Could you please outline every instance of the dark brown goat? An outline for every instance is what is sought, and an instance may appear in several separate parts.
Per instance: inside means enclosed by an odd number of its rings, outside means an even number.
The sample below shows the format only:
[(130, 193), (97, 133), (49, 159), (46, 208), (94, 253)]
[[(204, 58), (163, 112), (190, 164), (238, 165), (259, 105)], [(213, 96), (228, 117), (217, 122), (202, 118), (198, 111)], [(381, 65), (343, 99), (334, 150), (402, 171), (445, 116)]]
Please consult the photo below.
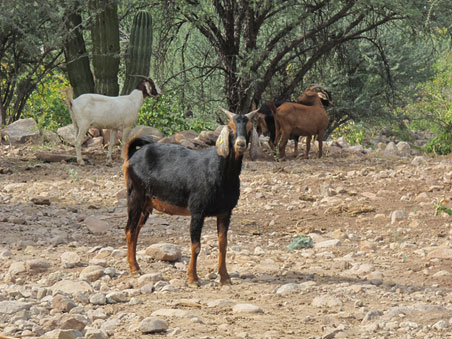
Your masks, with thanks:
[(240, 177), (243, 155), (249, 143), (253, 149), (257, 144), (257, 134), (253, 129), (252, 119), (257, 111), (253, 111), (247, 114), (236, 114), (223, 110), (229, 119), (229, 124), (223, 128), (215, 147), (201, 150), (191, 150), (179, 145), (159, 143), (148, 137), (136, 138), (130, 141), (126, 148), (126, 158), (123, 169), (127, 187), (128, 205), (128, 221), (125, 230), (128, 249), (127, 256), (131, 274), (139, 273), (140, 269), (136, 259), (136, 250), (138, 235), (153, 209), (169, 214), (191, 216), (190, 228), (191, 244), (191, 257), (188, 270), (188, 283), (198, 284), (197, 258), (201, 248), (201, 233), (205, 217), (217, 216), (217, 226), (219, 250), (218, 272), (221, 284), (230, 283), (230, 278), (226, 268), (227, 234), (232, 212), (238, 201), (240, 193)]
[[(322, 157), (323, 138), (329, 123), (328, 117), (321, 100), (328, 100), (327, 91), (320, 86), (314, 85), (307, 89), (297, 98), (297, 102), (301, 102), (310, 103), (310, 105), (286, 102), (281, 105), (277, 108), (273, 103), (269, 103), (275, 118), (275, 143), (279, 143), (279, 158), (285, 158), (285, 150), (289, 137), (300, 136), (306, 136), (306, 147), (305, 158), (308, 158), (312, 136), (316, 136), (319, 144), (319, 150), (318, 157)], [(320, 93), (315, 90), (320, 88)]]

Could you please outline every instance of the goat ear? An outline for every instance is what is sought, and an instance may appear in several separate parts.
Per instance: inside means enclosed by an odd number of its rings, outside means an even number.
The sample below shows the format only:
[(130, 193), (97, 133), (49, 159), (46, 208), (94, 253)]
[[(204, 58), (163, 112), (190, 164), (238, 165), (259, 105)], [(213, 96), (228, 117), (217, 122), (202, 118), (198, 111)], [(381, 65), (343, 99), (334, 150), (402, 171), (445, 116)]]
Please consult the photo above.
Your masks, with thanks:
[(258, 134), (255, 127), (253, 126), (251, 133), (250, 147), (249, 151), (250, 157), (252, 161), (256, 160), (258, 154), (259, 138)]
[(225, 158), (229, 155), (229, 136), (230, 130), (228, 126), (224, 126), (217, 140), (216, 139), (217, 154)]
[(328, 98), (326, 94), (322, 92), (317, 92), (317, 95), (321, 98), (319, 99), (327, 100), (328, 102)]

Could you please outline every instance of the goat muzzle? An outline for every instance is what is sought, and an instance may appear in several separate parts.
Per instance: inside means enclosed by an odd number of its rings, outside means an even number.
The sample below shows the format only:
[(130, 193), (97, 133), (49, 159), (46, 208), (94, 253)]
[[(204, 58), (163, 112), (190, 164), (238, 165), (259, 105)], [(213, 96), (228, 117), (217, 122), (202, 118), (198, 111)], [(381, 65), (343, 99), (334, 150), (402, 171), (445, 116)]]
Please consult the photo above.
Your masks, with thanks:
[(237, 137), (234, 147), (235, 148), (235, 152), (239, 154), (243, 154), (246, 150), (246, 145), (247, 147), (246, 139), (242, 136), (238, 136), (240, 137)]

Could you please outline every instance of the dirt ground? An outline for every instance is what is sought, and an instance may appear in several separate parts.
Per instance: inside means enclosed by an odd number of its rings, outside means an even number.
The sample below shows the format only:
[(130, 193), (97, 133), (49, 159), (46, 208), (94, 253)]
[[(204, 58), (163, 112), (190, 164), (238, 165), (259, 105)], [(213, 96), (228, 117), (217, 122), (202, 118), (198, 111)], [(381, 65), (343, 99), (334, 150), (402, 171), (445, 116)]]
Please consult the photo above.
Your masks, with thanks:
[[(231, 220), (227, 264), (234, 285), (220, 287), (215, 273), (218, 258), (215, 219), (207, 219), (203, 230), (202, 249), (197, 265), (202, 286), (195, 288), (185, 285), (189, 254), (188, 218), (154, 214), (147, 223), (139, 237), (138, 260), (144, 273), (161, 273), (171, 289), (140, 295), (137, 280), (127, 274), (124, 229), (126, 218), (123, 177), (118, 151), (112, 167), (105, 167), (105, 151), (85, 153), (92, 163), (82, 167), (73, 162), (45, 163), (36, 159), (35, 154), (39, 149), (31, 146), (13, 147), (2, 145), (0, 149), (0, 217), (1, 247), (9, 249), (14, 256), (0, 261), (0, 285), (41, 286), (43, 279), (53, 272), (62, 271), (70, 277), (76, 277), (83, 267), (62, 269), (59, 256), (66, 251), (78, 252), (85, 267), (96, 254), (96, 248), (113, 247), (125, 255), (109, 259), (108, 265), (123, 273), (104, 284), (111, 290), (127, 290), (138, 302), (110, 304), (101, 307), (110, 319), (119, 319), (109, 336), (116, 338), (163, 338), (169, 336), (180, 338), (423, 338), (450, 337), (452, 313), (451, 217), (446, 214), (435, 215), (435, 203), (451, 197), (452, 157), (425, 157), (425, 163), (412, 165), (413, 157), (403, 158), (373, 152), (365, 155), (351, 152), (329, 153), (319, 160), (312, 154), (310, 159), (289, 157), (287, 161), (276, 163), (270, 157), (253, 162), (245, 160), (241, 177), (241, 197)], [(142, 250), (157, 241), (181, 245), (183, 257), (177, 264), (149, 259)], [(47, 271), (7, 280), (7, 273), (11, 263), (42, 257), (52, 265)], [(168, 323), (168, 332), (150, 335), (134, 331), (140, 320), (166, 309), (181, 310), (186, 312), (158, 315)], [(90, 234), (84, 223), (85, 218), (92, 215), (108, 222), (110, 229), (102, 234)], [(297, 235), (310, 235), (315, 247), (290, 251), (286, 248)], [(259, 307), (253, 311), (238, 311), (235, 305), (250, 304)], [(53, 148), (51, 152), (72, 154), (73, 148)], [(99, 308), (90, 304), (82, 306), (88, 310)]]

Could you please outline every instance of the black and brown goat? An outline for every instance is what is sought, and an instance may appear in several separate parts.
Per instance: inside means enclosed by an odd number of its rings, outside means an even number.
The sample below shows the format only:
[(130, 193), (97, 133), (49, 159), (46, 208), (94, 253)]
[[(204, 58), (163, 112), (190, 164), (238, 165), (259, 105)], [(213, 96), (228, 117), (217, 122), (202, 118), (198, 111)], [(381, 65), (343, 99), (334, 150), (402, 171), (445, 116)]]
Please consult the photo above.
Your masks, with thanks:
[[(315, 136), (319, 144), (319, 150), (318, 157), (322, 157), (323, 138), (329, 123), (329, 120), (322, 100), (330, 102), (330, 97), (328, 92), (322, 87), (318, 85), (314, 85), (307, 89), (297, 98), (297, 102), (303, 102), (310, 103), (310, 105), (286, 102), (281, 105), (277, 108), (273, 103), (268, 103), (275, 117), (275, 143), (279, 143), (279, 158), (285, 158), (285, 150), (289, 137), (300, 136), (306, 136), (306, 147), (305, 158), (308, 158), (312, 136)], [(320, 92), (315, 91), (319, 88)]]
[(221, 284), (231, 283), (226, 267), (227, 234), (233, 209), (237, 204), (240, 193), (240, 175), (243, 156), (250, 142), (252, 148), (257, 146), (257, 134), (253, 128), (252, 118), (257, 111), (253, 111), (247, 114), (235, 114), (222, 109), (229, 119), (229, 124), (224, 127), (217, 140), (216, 147), (200, 150), (191, 150), (179, 145), (158, 143), (150, 137), (136, 138), (130, 141), (126, 149), (126, 158), (123, 169), (127, 187), (128, 205), (128, 220), (125, 230), (128, 249), (127, 257), (131, 273), (136, 274), (141, 271), (136, 260), (136, 250), (138, 235), (153, 209), (172, 215), (191, 216), (190, 228), (191, 244), (191, 257), (188, 270), (188, 284), (197, 284), (199, 279), (197, 273), (197, 258), (201, 248), (201, 233), (205, 217), (217, 216), (217, 225), (219, 252), (218, 272)]

